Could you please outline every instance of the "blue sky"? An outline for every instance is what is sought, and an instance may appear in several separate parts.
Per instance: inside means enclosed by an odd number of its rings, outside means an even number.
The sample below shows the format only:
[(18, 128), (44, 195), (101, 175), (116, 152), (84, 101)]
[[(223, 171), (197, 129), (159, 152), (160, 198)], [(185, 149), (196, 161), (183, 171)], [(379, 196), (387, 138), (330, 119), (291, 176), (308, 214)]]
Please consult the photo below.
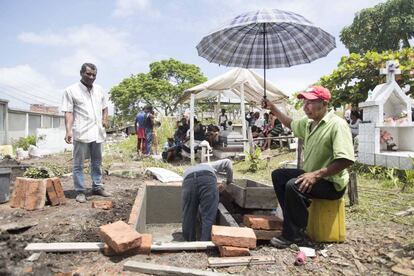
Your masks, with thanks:
[(129, 75), (148, 71), (148, 65), (152, 62), (163, 59), (174, 58), (183, 62), (196, 64), (209, 79), (232, 69), (209, 63), (197, 55), (196, 46), (202, 37), (231, 18), (243, 12), (264, 8), (275, 8), (299, 13), (336, 37), (337, 47), (327, 56), (309, 64), (280, 69), (269, 69), (266, 76), (287, 94), (303, 89), (334, 69), (342, 56), (349, 54), (339, 39), (339, 34), (342, 28), (352, 23), (355, 13), (364, 8), (370, 7), (385, 1), (371, 0), (272, 0), (148, 0), (76, 0), (68, 1), (36, 0), (0, 0), (0, 99), (8, 99), (11, 107), (27, 109), (29, 103), (60, 104), (62, 92), (65, 87), (79, 80), (80, 65), (84, 62), (94, 62), (98, 67), (98, 76), (96, 82), (108, 90)]

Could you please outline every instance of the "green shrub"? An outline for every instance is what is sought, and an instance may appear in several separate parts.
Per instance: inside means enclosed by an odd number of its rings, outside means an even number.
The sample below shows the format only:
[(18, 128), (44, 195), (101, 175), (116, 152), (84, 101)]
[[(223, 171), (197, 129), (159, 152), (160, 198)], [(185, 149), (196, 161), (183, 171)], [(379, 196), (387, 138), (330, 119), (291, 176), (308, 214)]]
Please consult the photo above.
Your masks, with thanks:
[(249, 164), (248, 171), (252, 172), (256, 172), (259, 168), (260, 159), (261, 151), (259, 147), (255, 147), (257, 148), (251, 153), (247, 151), (245, 152), (247, 161)]
[(18, 149), (16, 148), (21, 148), (24, 150), (28, 150), (29, 146), (32, 145), (36, 145), (36, 136), (34, 135), (30, 135), (26, 137), (22, 137), (18, 139), (18, 140), (13, 143), (14, 150)]
[(162, 117), (160, 121), (161, 125), (160, 127), (156, 129), (156, 133), (158, 141), (158, 150), (160, 153), (163, 149), (163, 146), (167, 140), (167, 138), (173, 137), (176, 130), (177, 126), (176, 127), (177, 118), (171, 117)]
[(23, 175), (28, 178), (39, 179), (49, 178), (50, 177), (49, 173), (46, 169), (42, 168), (29, 167), (31, 168), (27, 168)]

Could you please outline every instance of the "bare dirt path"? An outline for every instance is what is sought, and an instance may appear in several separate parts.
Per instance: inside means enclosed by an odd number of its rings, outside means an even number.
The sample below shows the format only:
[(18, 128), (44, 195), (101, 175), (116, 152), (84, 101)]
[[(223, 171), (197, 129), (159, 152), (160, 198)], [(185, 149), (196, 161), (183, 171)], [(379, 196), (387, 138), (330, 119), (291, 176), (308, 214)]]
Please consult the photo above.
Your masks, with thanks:
[[(215, 249), (205, 252), (188, 252), (153, 254), (149, 256), (140, 255), (125, 257), (106, 257), (99, 252), (79, 253), (52, 253), (42, 254), (36, 262), (27, 262), (30, 253), (23, 250), (26, 245), (31, 242), (85, 242), (100, 241), (96, 229), (101, 225), (120, 220), (127, 221), (137, 190), (143, 182), (142, 178), (131, 179), (105, 175), (104, 181), (106, 189), (113, 194), (114, 209), (106, 211), (91, 208), (91, 203), (79, 204), (74, 199), (75, 195), (71, 177), (62, 177), (62, 184), (69, 202), (63, 206), (47, 206), (42, 210), (32, 212), (11, 208), (6, 204), (0, 204), (0, 220), (2, 224), (13, 222), (36, 220), (39, 224), (21, 233), (0, 233), (0, 275), (54, 275), (59, 272), (72, 275), (132, 275), (132, 273), (122, 271), (123, 263), (129, 260), (135, 260), (153, 263), (203, 269), (208, 269), (207, 257), (219, 255)], [(393, 222), (387, 218), (382, 221), (371, 222), (360, 219), (351, 219), (347, 216), (347, 238), (343, 244), (317, 245), (318, 249), (327, 248), (327, 258), (320, 255), (308, 261), (303, 266), (297, 267), (293, 265), (296, 248), (280, 250), (271, 247), (266, 244), (260, 244), (257, 249), (251, 251), (253, 255), (270, 255), (276, 257), (276, 263), (272, 265), (238, 267), (218, 269), (217, 271), (247, 275), (301, 275), (305, 274), (326, 275), (346, 275), (391, 274), (396, 271), (410, 272), (414, 264), (414, 247), (407, 244), (414, 239), (414, 227)], [(49, 162), (66, 162), (65, 158), (55, 160), (50, 156)]]

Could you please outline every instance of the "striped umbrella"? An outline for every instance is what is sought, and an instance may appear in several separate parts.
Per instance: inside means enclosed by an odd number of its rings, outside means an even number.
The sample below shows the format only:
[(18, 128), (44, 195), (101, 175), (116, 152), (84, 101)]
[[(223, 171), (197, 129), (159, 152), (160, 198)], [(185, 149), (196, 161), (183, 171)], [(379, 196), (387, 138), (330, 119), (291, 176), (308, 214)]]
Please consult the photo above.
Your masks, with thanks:
[[(275, 9), (264, 9), (257, 11), (244, 13), (236, 17), (220, 27), (215, 31), (204, 37), (197, 46), (199, 56), (203, 57), (210, 62), (232, 67), (253, 68), (264, 68), (264, 79), (266, 80), (266, 69), (273, 68), (288, 67), (300, 64), (309, 63), (319, 58), (326, 56), (331, 50), (335, 48), (335, 38), (331, 35), (313, 24), (302, 16), (294, 13)], [(264, 95), (266, 98), (266, 82), (264, 84)]]

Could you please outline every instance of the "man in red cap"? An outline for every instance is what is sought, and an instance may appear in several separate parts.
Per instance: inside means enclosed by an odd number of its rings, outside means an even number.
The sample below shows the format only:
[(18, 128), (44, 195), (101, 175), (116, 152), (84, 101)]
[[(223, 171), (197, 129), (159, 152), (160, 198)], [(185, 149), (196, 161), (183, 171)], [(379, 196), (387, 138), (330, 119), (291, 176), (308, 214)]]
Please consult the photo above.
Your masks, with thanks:
[(264, 104), (273, 112), (285, 126), (291, 129), (296, 137), (303, 139), (304, 143), (304, 164), (303, 169), (277, 169), (272, 172), (272, 182), (280, 205), (282, 209), (284, 218), (282, 235), (271, 239), (271, 245), (280, 248), (285, 248), (294, 243), (299, 243), (305, 239), (304, 231), (307, 225), (308, 215), (307, 209), (310, 205), (312, 198), (335, 200), (341, 198), (344, 194), (349, 178), (346, 168), (355, 162), (351, 133), (347, 122), (328, 109), (328, 105), (331, 95), (329, 90), (321, 86), (314, 86), (306, 91), (299, 94), (298, 98), (304, 101), (303, 109), (307, 117), (298, 120), (294, 120), (283, 113), (272, 103), (268, 100), (264, 100)]

